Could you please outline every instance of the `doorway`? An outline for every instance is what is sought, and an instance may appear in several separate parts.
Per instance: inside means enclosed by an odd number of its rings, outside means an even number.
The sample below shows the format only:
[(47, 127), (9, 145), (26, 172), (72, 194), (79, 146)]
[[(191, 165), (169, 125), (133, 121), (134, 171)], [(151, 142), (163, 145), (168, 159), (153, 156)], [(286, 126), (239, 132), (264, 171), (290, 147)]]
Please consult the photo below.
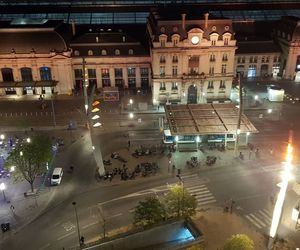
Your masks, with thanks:
[(190, 86), (189, 86), (188, 90), (188, 94), (187, 103), (190, 104), (196, 104), (197, 102), (197, 88), (194, 84)]

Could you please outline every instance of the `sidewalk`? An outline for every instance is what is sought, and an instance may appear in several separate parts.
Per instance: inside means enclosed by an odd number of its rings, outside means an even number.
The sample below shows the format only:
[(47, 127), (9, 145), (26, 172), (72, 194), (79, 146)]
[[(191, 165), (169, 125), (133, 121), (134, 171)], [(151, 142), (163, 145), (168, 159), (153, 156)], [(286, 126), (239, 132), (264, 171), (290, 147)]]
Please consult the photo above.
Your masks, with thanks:
[(226, 213), (225, 214), (221, 208), (213, 208), (204, 212), (198, 212), (196, 216), (193, 219), (193, 220), (200, 230), (203, 232), (205, 241), (205, 250), (213, 250), (222, 249), (226, 240), (233, 234), (245, 234), (249, 236), (254, 242), (254, 250), (266, 250), (267, 240), (265, 236), (258, 232), (253, 228), (248, 225), (242, 218), (235, 214)]

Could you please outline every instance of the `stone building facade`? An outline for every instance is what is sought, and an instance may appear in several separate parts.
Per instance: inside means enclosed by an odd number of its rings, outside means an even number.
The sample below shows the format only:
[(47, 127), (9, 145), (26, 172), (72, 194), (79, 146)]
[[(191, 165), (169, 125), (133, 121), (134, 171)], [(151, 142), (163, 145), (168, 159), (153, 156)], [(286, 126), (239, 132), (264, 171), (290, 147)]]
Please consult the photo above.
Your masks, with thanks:
[(294, 80), (298, 82), (300, 81), (300, 18), (296, 17), (286, 16), (288, 17), (282, 17), (277, 26), (274, 30), (274, 37), (277, 42), (280, 46), (282, 51), (281, 58), (280, 69), (280, 73), (284, 79), (290, 79)]
[(170, 17), (170, 13), (152, 12), (149, 19), (147, 27), (150, 39), (150, 44), (152, 68), (153, 100), (162, 103), (201, 103), (226, 100), (229, 99), (234, 72), (234, 59), (236, 47), (236, 41), (233, 36), (232, 21), (228, 19), (218, 19), (211, 17), (207, 14), (203, 16), (190, 16), (185, 14), (173, 13)]
[(78, 36), (73, 39), (70, 45), (72, 49), (72, 60), (74, 83), (74, 88), (78, 90), (78, 89), (82, 88), (82, 80), (83, 58), (86, 62), (86, 66), (90, 85), (94, 85), (98, 88), (109, 87), (117, 87), (120, 89), (146, 89), (150, 88), (151, 78), (151, 60), (148, 52), (140, 42), (124, 32), (120, 30), (106, 29), (96, 33), (91, 31)]
[(1, 28), (0, 32), (1, 37), (0, 42), (0, 95), (18, 94), (16, 95), (49, 94), (56, 93), (64, 94), (68, 93), (72, 87), (73, 83), (72, 78), (72, 72), (71, 51), (64, 39), (56, 29), (60, 29), (59, 24), (56, 22), (49, 27), (44, 25), (37, 27), (27, 28), (16, 26), (17, 27)]

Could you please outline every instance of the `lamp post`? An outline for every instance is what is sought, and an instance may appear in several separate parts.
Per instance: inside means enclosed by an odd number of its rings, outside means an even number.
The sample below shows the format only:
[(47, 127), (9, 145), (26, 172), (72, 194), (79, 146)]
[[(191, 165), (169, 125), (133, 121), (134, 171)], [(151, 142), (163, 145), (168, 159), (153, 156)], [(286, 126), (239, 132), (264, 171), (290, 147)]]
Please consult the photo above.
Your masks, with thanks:
[(77, 227), (77, 231), (78, 235), (79, 247), (81, 245), (80, 234), (79, 224), (77, 210), (76, 206), (76, 202), (72, 202), (72, 204), (74, 208), (76, 219)]
[[(176, 176), (179, 180), (181, 184), (182, 190), (181, 205), (182, 212), (183, 212), (184, 204), (184, 183), (182, 178), (178, 173)], [(180, 199), (178, 199), (178, 217), (180, 217)]]
[(248, 145), (248, 139), (250, 138), (248, 138), (250, 134), (250, 132), (246, 132), (246, 145)]
[(292, 136), (292, 132), (290, 131), (289, 137), (289, 141), (286, 152), (285, 161), (283, 164), (284, 169), (281, 176), (282, 181), (280, 184), (280, 190), (278, 194), (273, 213), (272, 221), (269, 236), (268, 249), (272, 249), (274, 241), (275, 236), (276, 236), (281, 217), (285, 198), (289, 182), (291, 178), (291, 176), (293, 168), (292, 161), (293, 157)]
[(6, 187), (5, 183), (2, 182), (0, 185), (0, 190), (1, 190), (3, 194), (3, 198), (5, 202), (6, 200), (6, 198), (4, 190), (6, 189)]

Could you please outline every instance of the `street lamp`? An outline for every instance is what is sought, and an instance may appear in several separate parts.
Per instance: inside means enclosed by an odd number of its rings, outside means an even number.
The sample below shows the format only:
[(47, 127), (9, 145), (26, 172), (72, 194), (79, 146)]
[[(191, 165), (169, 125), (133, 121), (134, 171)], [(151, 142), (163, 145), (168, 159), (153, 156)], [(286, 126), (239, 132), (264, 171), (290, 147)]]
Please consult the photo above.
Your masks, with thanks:
[(23, 156), (23, 152), (21, 150), (20, 152), (20, 156)]
[(258, 100), (258, 95), (255, 95), (254, 98), (256, 100)]
[(6, 198), (4, 190), (6, 189), (6, 187), (5, 183), (2, 182), (0, 185), (0, 190), (1, 190), (3, 194), (3, 198), (5, 202), (6, 200)]
[(268, 249), (272, 249), (274, 241), (275, 236), (276, 236), (281, 217), (285, 198), (288, 185), (291, 178), (292, 171), (293, 167), (292, 163), (293, 155), (292, 138), (292, 134), (290, 131), (289, 140), (289, 141), (286, 152), (285, 161), (283, 164), (284, 170), (282, 173), (281, 177), (282, 181), (280, 186), (280, 190), (278, 194), (273, 213), (272, 221), (269, 236)]
[(268, 109), (268, 112), (269, 114), (272, 113), (272, 109)]
[(1, 134), (0, 137), (1, 140), (4, 140), (5, 139), (5, 135), (3, 134)]
[(79, 243), (79, 247), (81, 245), (80, 234), (79, 226), (78, 217), (76, 206), (76, 202), (72, 202), (72, 204), (74, 208), (76, 218), (77, 228), (78, 237)]
[(10, 172), (14, 172), (15, 170), (15, 166), (11, 166), (10, 168)]
[(129, 113), (129, 117), (131, 120), (134, 116), (134, 114), (133, 113)]
[(27, 143), (30, 143), (31, 142), (31, 138), (28, 137), (26, 140)]

